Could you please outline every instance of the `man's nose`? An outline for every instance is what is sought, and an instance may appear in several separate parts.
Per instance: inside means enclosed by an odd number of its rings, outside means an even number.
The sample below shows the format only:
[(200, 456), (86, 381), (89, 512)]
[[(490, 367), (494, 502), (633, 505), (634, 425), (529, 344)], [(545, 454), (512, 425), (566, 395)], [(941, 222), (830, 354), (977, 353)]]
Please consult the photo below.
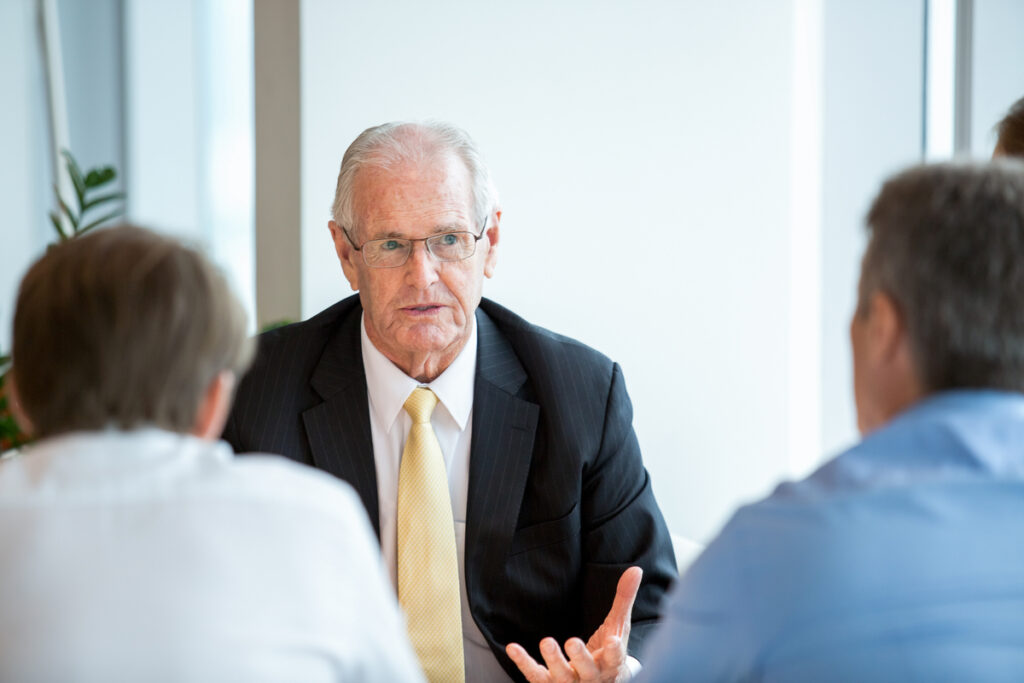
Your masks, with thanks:
[(424, 289), (438, 280), (438, 270), (439, 262), (428, 250), (425, 242), (415, 242), (412, 247), (412, 251), (405, 266), (407, 283), (420, 289)]

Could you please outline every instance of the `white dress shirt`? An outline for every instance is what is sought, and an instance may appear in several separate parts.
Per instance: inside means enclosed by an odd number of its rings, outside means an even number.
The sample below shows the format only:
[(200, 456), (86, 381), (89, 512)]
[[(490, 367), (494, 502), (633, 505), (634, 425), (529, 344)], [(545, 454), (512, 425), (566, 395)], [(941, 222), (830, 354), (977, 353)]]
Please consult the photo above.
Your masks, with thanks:
[(511, 680), (498, 662), (471, 615), (465, 585), (465, 541), (472, 414), (477, 352), (477, 332), (474, 319), (469, 340), (451, 365), (431, 383), (424, 385), (407, 375), (390, 361), (372, 344), (366, 333), (365, 324), (361, 322), (361, 347), (367, 383), (372, 440), (377, 478), (382, 553), (393, 583), (397, 590), (397, 500), (400, 460), (412, 421), (402, 407), (410, 393), (418, 386), (428, 386), (440, 399), (431, 419), (447, 468), (458, 556), (466, 681), (472, 682), (506, 682)]
[(228, 444), (152, 429), (133, 431), (82, 432), (45, 440), (0, 466), (0, 681), (284, 681), (422, 681), (422, 674), (406, 638), (404, 626), (359, 499), (348, 485), (322, 473), (273, 456), (234, 457)]

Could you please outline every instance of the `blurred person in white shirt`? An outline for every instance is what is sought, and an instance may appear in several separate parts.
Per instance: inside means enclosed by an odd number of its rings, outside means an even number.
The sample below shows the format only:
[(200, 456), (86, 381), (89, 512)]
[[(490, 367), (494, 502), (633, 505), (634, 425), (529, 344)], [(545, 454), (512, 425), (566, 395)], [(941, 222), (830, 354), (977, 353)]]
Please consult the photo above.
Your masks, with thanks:
[(16, 416), (39, 440), (0, 467), (0, 681), (422, 681), (365, 512), (350, 487), (332, 477), (272, 455), (237, 459), (219, 438), (237, 380), (253, 356), (244, 312), (221, 274), (198, 252), (147, 230), (126, 226), (98, 231), (51, 248), (28, 272), (21, 284), (14, 321), (12, 375)]

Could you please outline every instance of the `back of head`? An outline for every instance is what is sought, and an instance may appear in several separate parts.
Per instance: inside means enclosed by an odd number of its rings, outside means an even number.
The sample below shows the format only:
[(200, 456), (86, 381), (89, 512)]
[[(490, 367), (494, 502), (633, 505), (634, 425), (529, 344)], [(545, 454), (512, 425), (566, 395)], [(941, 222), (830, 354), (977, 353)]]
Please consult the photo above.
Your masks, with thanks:
[(442, 122), (429, 121), (422, 123), (393, 122), (371, 127), (364, 131), (350, 144), (343, 158), (337, 181), (335, 197), (332, 206), (332, 218), (339, 225), (351, 230), (358, 228), (354, 193), (355, 179), (360, 169), (369, 166), (386, 169), (404, 163), (427, 164), (447, 154), (454, 155), (465, 164), (472, 182), (473, 203), (477, 223), (481, 223), (498, 203), (498, 197), (488, 168), (476, 144), (466, 132), (456, 126)]
[(36, 437), (45, 437), (73, 431), (152, 426), (183, 433), (192, 430), (205, 390), (221, 371), (244, 372), (252, 355), (245, 314), (223, 276), (200, 254), (171, 239), (137, 227), (124, 226), (100, 230), (50, 248), (28, 271), (21, 283), (14, 317), (12, 370), (22, 409), (30, 421)]
[(1006, 115), (996, 126), (997, 134), (997, 141), (995, 149), (995, 156), (1024, 157), (1024, 97), (1012, 104)]
[(905, 320), (919, 380), (926, 392), (963, 388), (986, 388), (1024, 392), (1024, 163), (1006, 160), (984, 165), (940, 164), (911, 168), (886, 182), (866, 217), (871, 238), (863, 260), (859, 298), (862, 309), (877, 290), (891, 296)]

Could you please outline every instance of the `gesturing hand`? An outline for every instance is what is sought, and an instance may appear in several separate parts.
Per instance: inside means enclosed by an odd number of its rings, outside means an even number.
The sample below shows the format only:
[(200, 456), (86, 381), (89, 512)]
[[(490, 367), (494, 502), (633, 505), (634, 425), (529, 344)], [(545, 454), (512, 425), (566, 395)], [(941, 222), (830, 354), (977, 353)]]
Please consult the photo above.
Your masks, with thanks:
[(554, 638), (544, 638), (540, 643), (540, 650), (546, 666), (540, 664), (531, 657), (523, 647), (516, 643), (510, 643), (506, 648), (506, 652), (530, 683), (563, 683), (579, 681), (621, 682), (629, 680), (630, 672), (626, 662), (628, 654), (627, 647), (631, 624), (631, 612), (642, 577), (642, 568), (630, 567), (620, 577), (612, 607), (601, 625), (585, 644), (580, 638), (570, 638), (565, 644), (565, 655)]

